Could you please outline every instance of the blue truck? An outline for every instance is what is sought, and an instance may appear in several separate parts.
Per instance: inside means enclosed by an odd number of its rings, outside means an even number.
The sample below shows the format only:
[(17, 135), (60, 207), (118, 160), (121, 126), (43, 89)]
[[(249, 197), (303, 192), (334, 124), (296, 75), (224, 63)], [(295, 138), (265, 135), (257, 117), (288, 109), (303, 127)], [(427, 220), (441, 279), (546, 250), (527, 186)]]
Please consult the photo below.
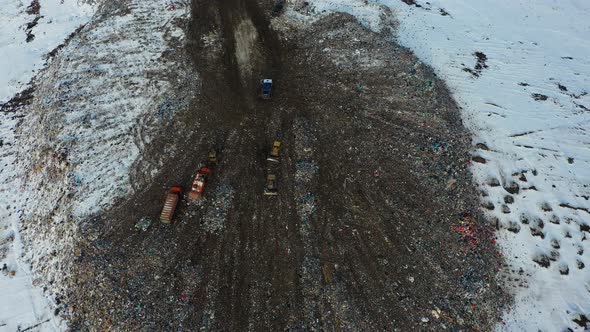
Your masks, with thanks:
[(272, 95), (272, 89), (273, 83), (272, 79), (264, 79), (262, 80), (261, 81), (261, 98), (264, 99), (270, 99)]

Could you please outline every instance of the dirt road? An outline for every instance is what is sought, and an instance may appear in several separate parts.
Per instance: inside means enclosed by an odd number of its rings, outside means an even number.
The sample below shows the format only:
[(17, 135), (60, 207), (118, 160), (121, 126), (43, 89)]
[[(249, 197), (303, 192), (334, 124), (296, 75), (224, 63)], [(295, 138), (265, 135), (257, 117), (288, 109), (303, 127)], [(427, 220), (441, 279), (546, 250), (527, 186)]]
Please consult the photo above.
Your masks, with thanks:
[[(458, 116), (458, 111), (443, 83), (406, 50), (362, 28), (348, 16), (336, 15), (289, 35), (288, 42), (270, 27), (268, 14), (272, 4), (245, 0), (194, 1), (188, 51), (203, 82), (193, 107), (175, 118), (147, 148), (139, 163), (165, 161), (159, 174), (149, 182), (135, 177), (136, 193), (112, 210), (82, 225), (81, 254), (76, 263), (76, 286), (68, 297), (72, 308), (72, 328), (96, 330), (218, 330), (225, 331), (332, 330), (363, 331), (392, 330), (489, 329), (497, 319), (505, 296), (494, 279), (501, 262), (486, 225), (477, 218), (477, 199), (467, 171), (469, 140)], [(210, 147), (218, 148), (220, 161), (201, 201), (192, 204), (182, 200), (173, 225), (156, 222), (146, 231), (137, 231), (133, 225), (144, 216), (157, 220), (167, 188), (179, 184), (188, 189), (199, 164), (205, 162)], [(259, 79), (273, 77), (276, 93), (270, 102), (257, 99)], [(471, 226), (477, 238), (467, 238), (452, 228), (469, 214), (478, 219)], [(262, 196), (265, 178), (271, 172), (279, 178), (279, 196)], [(274, 164), (264, 160), (275, 138), (284, 142), (280, 163)]]

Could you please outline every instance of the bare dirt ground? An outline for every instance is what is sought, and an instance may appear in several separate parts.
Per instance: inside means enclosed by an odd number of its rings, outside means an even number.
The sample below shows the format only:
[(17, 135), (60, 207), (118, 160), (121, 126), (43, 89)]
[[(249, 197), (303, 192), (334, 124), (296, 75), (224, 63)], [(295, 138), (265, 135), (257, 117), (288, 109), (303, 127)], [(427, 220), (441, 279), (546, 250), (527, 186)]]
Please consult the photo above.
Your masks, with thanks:
[[(270, 28), (268, 16), (273, 3), (238, 0), (210, 1), (194, 0), (188, 51), (203, 82), (193, 107), (176, 117), (147, 148), (135, 174), (136, 192), (113, 209), (83, 224), (73, 286), (67, 297), (71, 330), (180, 331), (209, 330), (235, 331), (322, 330), (334, 331), (491, 330), (508, 298), (499, 287), (495, 277), (502, 264), (489, 228), (478, 216), (477, 197), (468, 171), (470, 141), (459, 117), (459, 111), (442, 82), (410, 53), (381, 35), (367, 31), (347, 15), (333, 15), (310, 26), (281, 35)], [(198, 165), (206, 160), (209, 147), (220, 149), (220, 161), (201, 201), (192, 204), (182, 199), (173, 225), (162, 224), (157, 220), (168, 186), (181, 185), (188, 189)], [(257, 99), (258, 80), (264, 76), (275, 79), (275, 93), (271, 102)], [(160, 160), (166, 156), (161, 172), (149, 183), (140, 176), (142, 164)], [(269, 171), (279, 176), (279, 196), (263, 197), (264, 179)], [(270, 165), (265, 158), (275, 138), (284, 142), (280, 164)], [(145, 216), (155, 221), (147, 231), (136, 230), (135, 223)]]

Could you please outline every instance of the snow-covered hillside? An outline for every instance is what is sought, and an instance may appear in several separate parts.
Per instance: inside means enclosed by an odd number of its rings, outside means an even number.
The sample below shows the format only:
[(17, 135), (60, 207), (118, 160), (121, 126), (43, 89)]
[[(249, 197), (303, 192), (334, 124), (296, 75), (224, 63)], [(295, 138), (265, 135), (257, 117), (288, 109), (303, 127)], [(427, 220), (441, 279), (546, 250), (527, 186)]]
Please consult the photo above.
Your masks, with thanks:
[(45, 65), (47, 54), (63, 42), (69, 34), (88, 21), (94, 12), (94, 7), (77, 0), (1, 0), (0, 5), (0, 57), (1, 61), (0, 70), (0, 104), (5, 103), (15, 95), (25, 89), (35, 74)]
[[(0, 112), (0, 269), (0, 331), (13, 331), (30, 328), (36, 331), (51, 331), (63, 329), (62, 323), (55, 315), (53, 304), (43, 294), (41, 287), (34, 287), (34, 278), (29, 266), (21, 259), (24, 252), (19, 224), (19, 216), (23, 213), (22, 206), (26, 199), (24, 194), (21, 170), (16, 166), (18, 161), (17, 152), (19, 145), (19, 138), (16, 130), (23, 114), (5, 107), (5, 113)], [(17, 94), (27, 89), (29, 82), (45, 65), (48, 53), (63, 43), (68, 36), (91, 18), (95, 8), (76, 0), (42, 0), (38, 1), (2, 0), (0, 8), (0, 105), (4, 104)]]
[[(76, 7), (76, 1), (42, 0), (37, 15), (41, 17), (32, 31), (36, 35), (28, 44), (26, 26), (13, 29), (10, 36), (2, 35), (15, 43), (0, 49), (6, 58), (23, 60), (12, 66), (3, 60), (1, 67), (7, 90), (2, 90), (1, 101), (10, 100), (36, 74), (32, 96), (23, 107), (8, 106), (9, 112), (0, 114), (0, 265), (7, 264), (0, 276), (0, 330), (14, 331), (40, 324), (35, 329), (61, 331), (64, 327), (57, 315), (69, 315), (68, 309), (62, 300), (67, 293), (70, 262), (79, 255), (75, 245), (78, 222), (131, 191), (130, 168), (149, 140), (151, 130), (171, 117), (172, 112), (186, 107), (197, 79), (183, 53), (185, 39), (184, 28), (189, 16), (189, 1), (154, 1), (102, 2), (92, 18), (76, 16), (81, 12), (91, 14), (87, 6)], [(13, 14), (7, 18), (16, 25), (31, 19), (25, 2), (15, 1)], [(74, 33), (53, 55), (47, 67), (41, 70), (46, 54)], [(158, 165), (145, 165), (141, 169), (148, 177), (157, 172)], [(51, 38), (43, 39), (45, 30)]]
[(19, 327), (23, 329), (42, 323), (40, 327), (42, 331), (52, 331), (59, 330), (60, 322), (55, 317), (50, 301), (44, 297), (40, 287), (33, 287), (33, 276), (28, 265), (21, 260), (23, 249), (19, 228), (18, 219), (21, 212), (20, 206), (23, 202), (20, 189), (22, 184), (19, 174), (19, 170), (14, 167), (16, 160), (17, 139), (14, 134), (14, 130), (19, 120), (17, 114), (0, 114), (0, 165), (0, 306), (0, 331), (16, 331)]
[(482, 209), (500, 225), (499, 243), (509, 265), (506, 285), (516, 293), (516, 303), (505, 315), (499, 330), (518, 331), (560, 331), (565, 329), (582, 330), (590, 313), (590, 245), (588, 239), (590, 228), (590, 94), (590, 2), (579, 0), (508, 1), (376, 0), (313, 0), (307, 2), (297, 1), (287, 9), (287, 14), (294, 18), (313, 19), (334, 11), (350, 13), (358, 18), (361, 23), (375, 31), (387, 32), (384, 28), (392, 23), (387, 14), (392, 11), (399, 22), (396, 39), (403, 45), (411, 49), (445, 79), (463, 110), (464, 121), (473, 132), (474, 144), (473, 172), (475, 181), (481, 188)]

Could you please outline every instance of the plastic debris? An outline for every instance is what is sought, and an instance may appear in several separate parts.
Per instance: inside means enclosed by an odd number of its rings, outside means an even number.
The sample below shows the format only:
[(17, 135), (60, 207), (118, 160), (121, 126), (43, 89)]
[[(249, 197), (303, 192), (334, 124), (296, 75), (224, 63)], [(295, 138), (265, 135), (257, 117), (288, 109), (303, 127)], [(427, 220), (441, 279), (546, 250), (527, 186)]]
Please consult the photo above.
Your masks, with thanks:
[(151, 226), (152, 222), (152, 219), (148, 217), (143, 217), (135, 224), (135, 228), (140, 231), (147, 231), (147, 229)]

